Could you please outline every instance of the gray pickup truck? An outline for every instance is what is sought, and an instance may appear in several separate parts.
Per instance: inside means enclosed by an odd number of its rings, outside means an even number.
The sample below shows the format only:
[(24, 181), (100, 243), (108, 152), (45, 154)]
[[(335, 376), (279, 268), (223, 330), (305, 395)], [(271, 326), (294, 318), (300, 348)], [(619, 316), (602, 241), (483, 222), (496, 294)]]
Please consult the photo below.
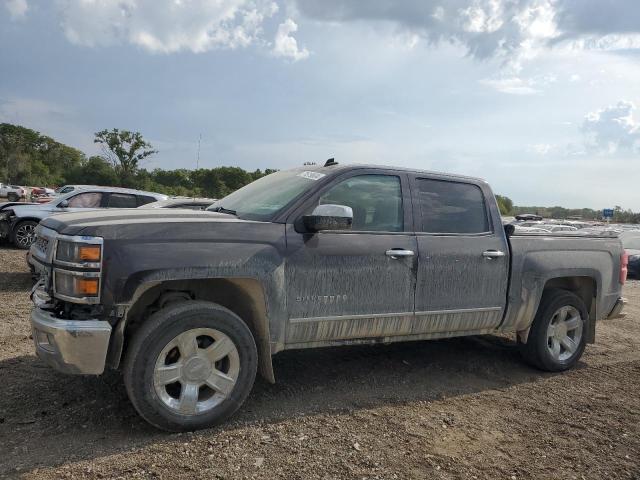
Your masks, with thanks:
[(251, 390), (257, 371), (273, 383), (272, 355), (288, 349), (430, 339), (511, 332), (517, 337), (525, 360), (544, 371), (561, 371), (576, 365), (587, 343), (594, 342), (597, 320), (618, 316), (624, 306), (621, 290), (627, 274), (624, 252), (618, 238), (544, 234), (514, 235), (503, 227), (494, 195), (486, 182), (475, 178), (379, 166), (343, 166), (329, 160), (325, 166), (310, 166), (271, 174), (214, 203), (207, 211), (141, 209), (59, 214), (41, 221), (30, 255), (41, 276), (31, 295), (35, 305), (31, 317), (36, 352), (41, 359), (64, 373), (96, 375), (121, 366), (128, 395), (142, 417), (158, 428), (174, 431), (204, 428), (226, 419), (239, 408)]

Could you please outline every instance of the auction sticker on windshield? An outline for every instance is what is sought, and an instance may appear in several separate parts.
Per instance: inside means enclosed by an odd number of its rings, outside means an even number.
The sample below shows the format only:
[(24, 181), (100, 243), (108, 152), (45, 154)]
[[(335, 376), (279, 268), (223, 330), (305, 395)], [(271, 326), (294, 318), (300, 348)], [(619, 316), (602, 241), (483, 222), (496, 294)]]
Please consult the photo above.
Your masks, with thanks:
[(299, 173), (297, 176), (305, 178), (316, 181), (320, 179), (326, 175), (326, 174), (310, 171), (306, 171)]

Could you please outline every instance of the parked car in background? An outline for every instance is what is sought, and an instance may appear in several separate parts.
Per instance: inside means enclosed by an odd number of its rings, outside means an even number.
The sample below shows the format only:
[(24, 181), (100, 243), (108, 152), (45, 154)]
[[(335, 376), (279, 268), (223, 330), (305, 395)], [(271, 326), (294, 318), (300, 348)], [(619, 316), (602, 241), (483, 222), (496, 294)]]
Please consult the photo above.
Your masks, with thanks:
[(177, 208), (195, 210), (204, 210), (215, 202), (217, 199), (201, 198), (177, 197), (150, 203), (139, 208)]
[(620, 238), (625, 249), (628, 255), (628, 272), (630, 277), (640, 278), (640, 231), (627, 231), (620, 234)]
[(517, 220), (524, 221), (542, 221), (543, 217), (539, 215), (535, 214), (520, 214), (515, 216), (516, 221)]
[(166, 195), (150, 192), (112, 187), (88, 187), (84, 189), (76, 189), (47, 203), (36, 205), (32, 204), (22, 205), (13, 205), (0, 211), (0, 239), (7, 239), (19, 248), (28, 249), (35, 240), (35, 228), (42, 219), (58, 213), (107, 208), (135, 208), (148, 203), (168, 199)]
[(0, 184), (0, 197), (4, 197), (11, 201), (17, 201), (21, 199), (26, 197), (27, 191), (25, 187), (14, 185), (8, 185)]
[(32, 202), (39, 203), (44, 203), (49, 201), (56, 197), (55, 190), (45, 187), (32, 187), (31, 189), (30, 198)]

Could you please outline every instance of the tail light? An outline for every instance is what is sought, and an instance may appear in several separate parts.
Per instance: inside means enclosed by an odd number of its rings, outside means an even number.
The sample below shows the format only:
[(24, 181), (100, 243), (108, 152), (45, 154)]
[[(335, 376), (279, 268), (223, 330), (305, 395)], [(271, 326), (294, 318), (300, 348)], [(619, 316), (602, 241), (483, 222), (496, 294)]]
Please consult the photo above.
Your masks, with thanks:
[(621, 256), (620, 277), (620, 283), (624, 285), (626, 281), (628, 273), (628, 268), (629, 256), (627, 252), (625, 251), (624, 250)]

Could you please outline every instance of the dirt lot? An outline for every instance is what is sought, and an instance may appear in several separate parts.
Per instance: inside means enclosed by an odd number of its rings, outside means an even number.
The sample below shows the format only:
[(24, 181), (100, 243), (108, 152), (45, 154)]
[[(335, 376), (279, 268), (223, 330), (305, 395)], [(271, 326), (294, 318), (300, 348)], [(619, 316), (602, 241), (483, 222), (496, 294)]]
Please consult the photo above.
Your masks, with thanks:
[(193, 434), (166, 434), (155, 431), (136, 416), (116, 373), (100, 378), (69, 377), (55, 373), (34, 357), (28, 323), (30, 282), (22, 252), (0, 248), (0, 477), (40, 478), (356, 478), (360, 479), (449, 478), (564, 478), (569, 479), (640, 478), (640, 282), (630, 282), (624, 291), (630, 302), (627, 318), (599, 323), (598, 343), (589, 347), (578, 369), (562, 374), (543, 374), (522, 363), (512, 342), (498, 337), (480, 337), (399, 345), (290, 352), (275, 356), (276, 386), (259, 381), (247, 403), (230, 423), (218, 428)]

